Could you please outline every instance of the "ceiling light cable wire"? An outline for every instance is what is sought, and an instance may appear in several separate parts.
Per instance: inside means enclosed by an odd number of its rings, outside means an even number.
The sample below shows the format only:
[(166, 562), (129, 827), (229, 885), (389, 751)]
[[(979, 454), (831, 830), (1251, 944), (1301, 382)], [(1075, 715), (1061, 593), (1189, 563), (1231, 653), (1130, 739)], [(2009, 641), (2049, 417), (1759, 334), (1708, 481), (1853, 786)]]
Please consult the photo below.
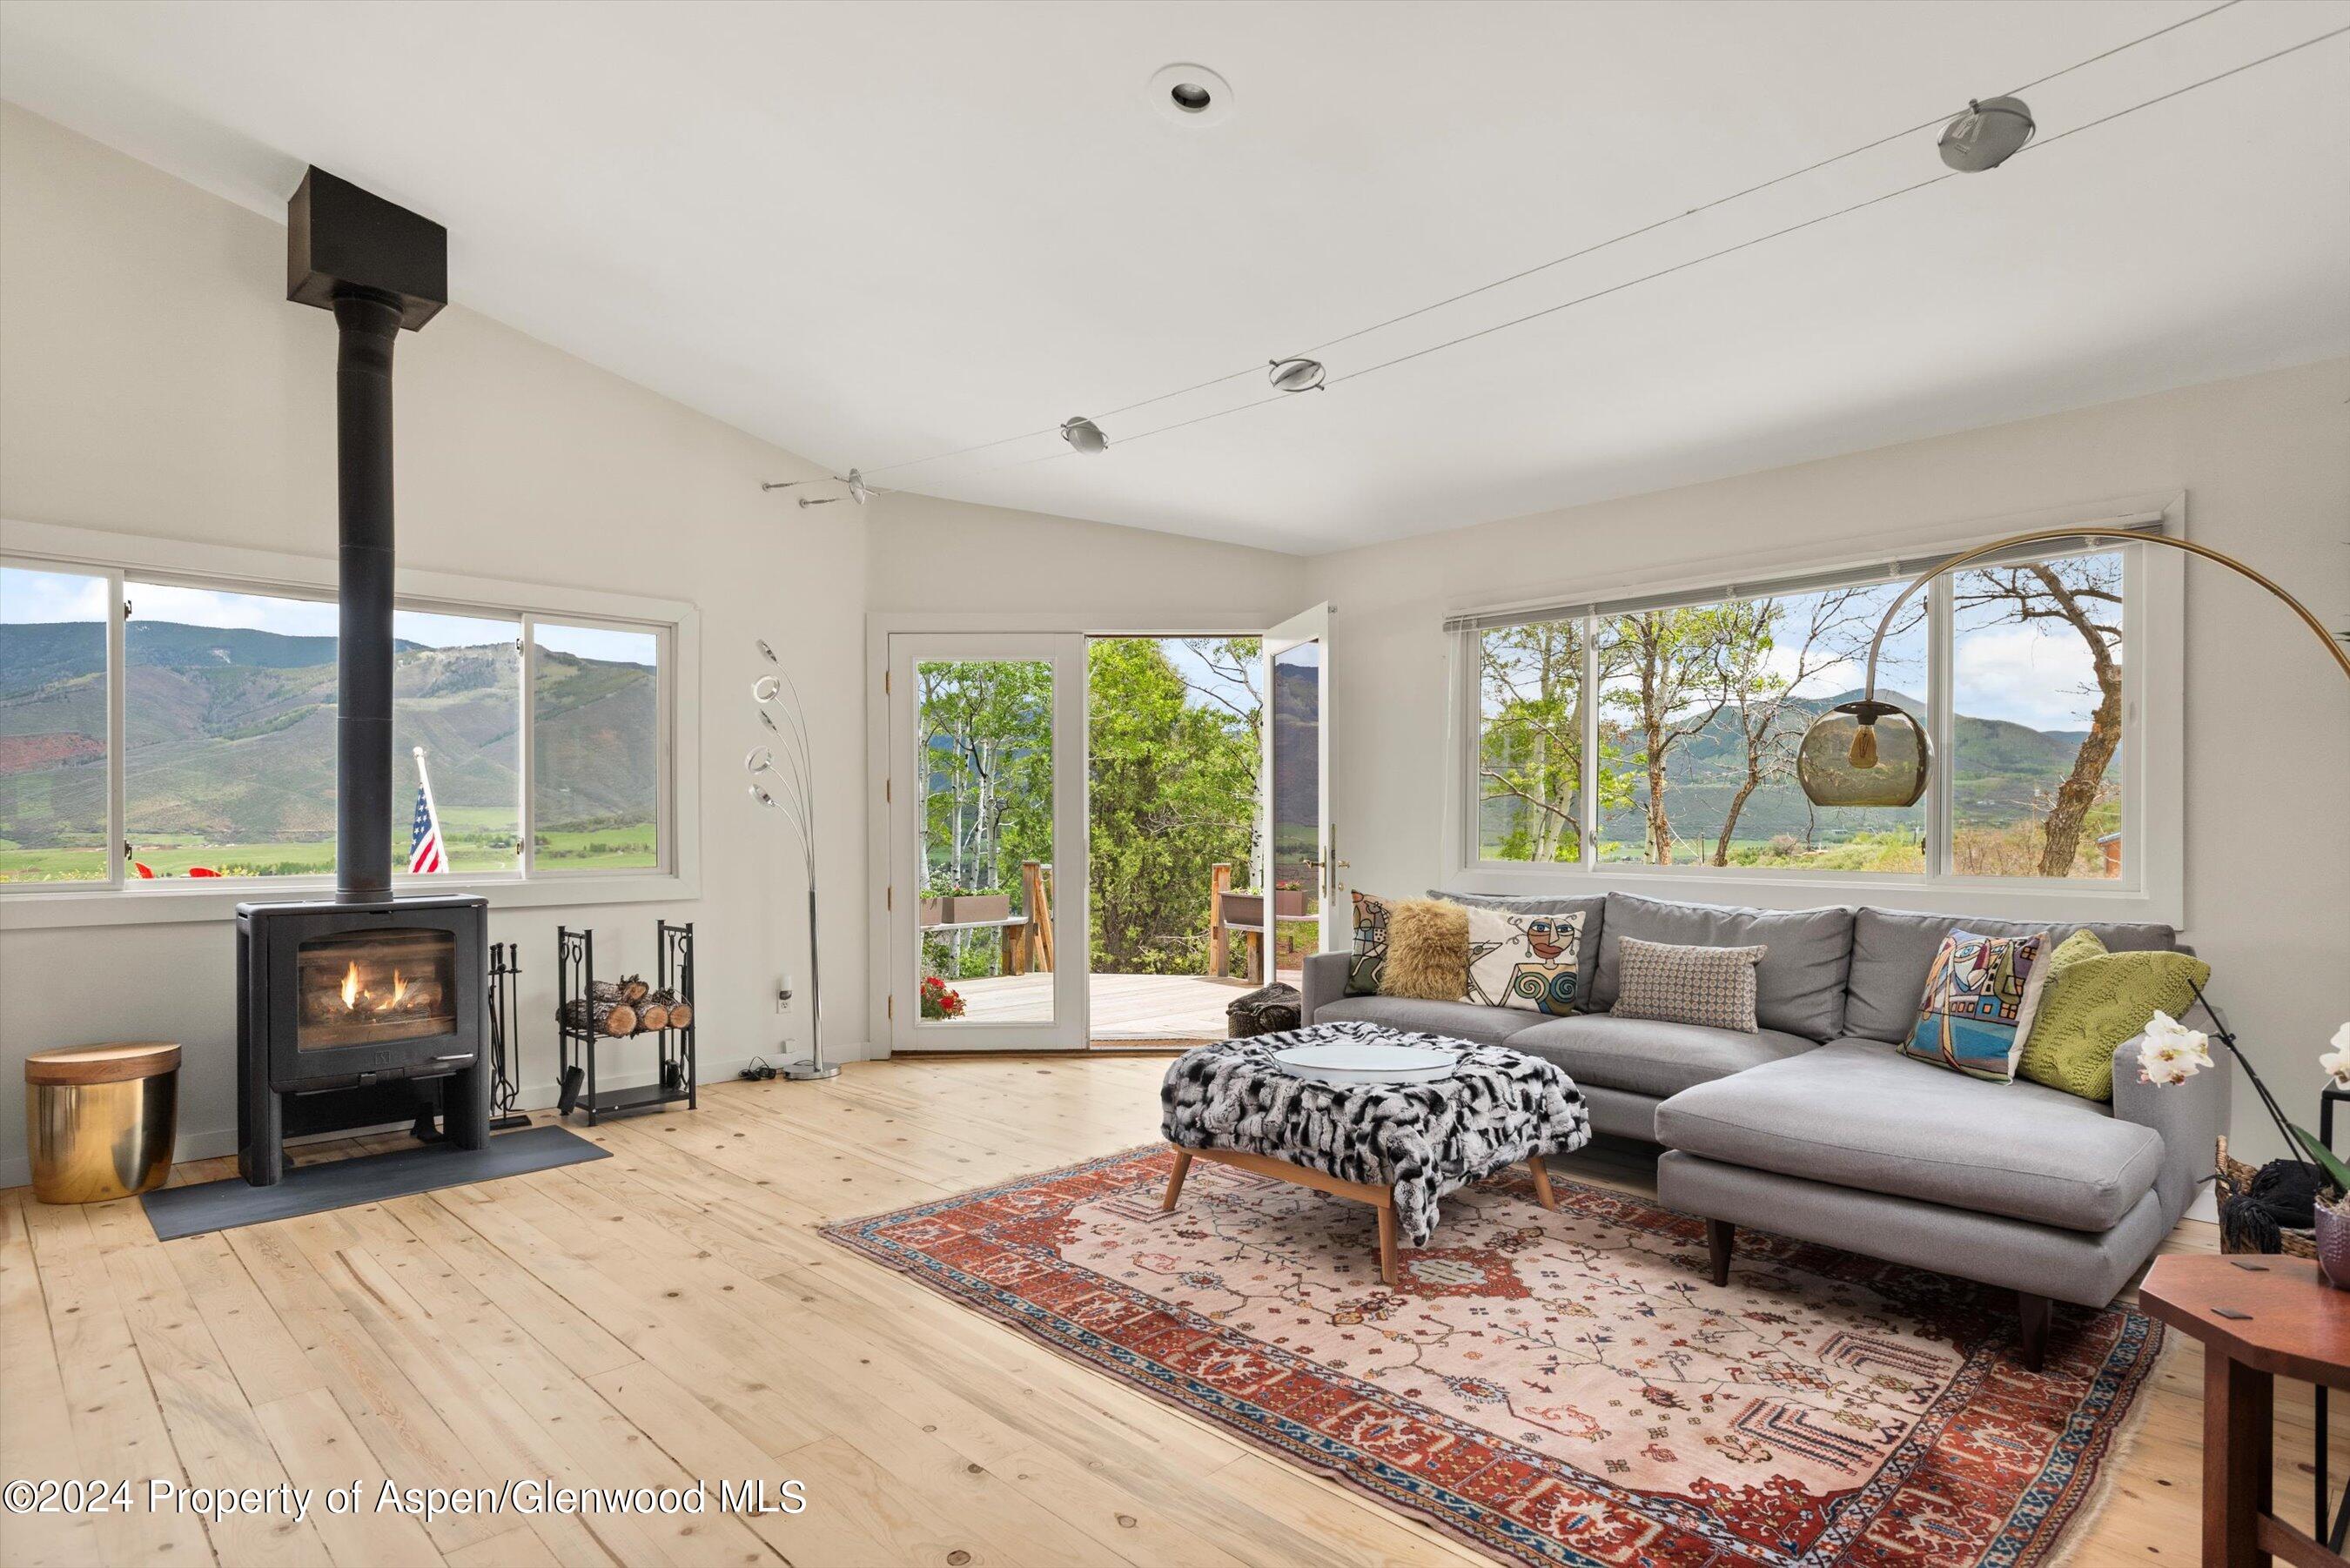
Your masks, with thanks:
[[(1384, 320), (1315, 344), (1303, 352), (1312, 354), (1437, 310), (1588, 255), (1944, 124), (1959, 111), (1952, 110), (1804, 166), (1591, 244)], [(2220, 4), (2010, 89), (2006, 96), (2017, 95), (2232, 7), (2242, 0), (2220, 0)]]
[[(1351, 330), (1312, 346), (1303, 352), (1313, 354), (1408, 321), (1554, 268), (1588, 256), (1601, 251), (1642, 236), (1836, 164), (1943, 124), (1960, 110), (1952, 109), (1936, 115), (1923, 121), (1881, 136), (1846, 151), (1816, 161), (1772, 178), (1731, 192), (1558, 256), (1530, 265), (1510, 274), (1388, 318)], [(2241, 0), (2220, 0), (2219, 4), (2145, 34), (2124, 41), (2097, 53), (2027, 81), (2009, 90), (2009, 96), (2016, 96), (2054, 80), (2099, 63), (2180, 29), (2202, 21), (2241, 4)], [(1055, 433), (1059, 427), (1055, 425), (1010, 436), (864, 470), (868, 475), (889, 472), (985, 451), (997, 447)], [(1125, 404), (1092, 417), (1097, 421), (1107, 419), (1159, 402), (1212, 388), (1258, 372), (1263, 367), (1253, 362), (1246, 367), (1186, 387)], [(1139, 434), (1119, 438), (1117, 444), (1121, 444), (1150, 435), (1200, 422), (1246, 408), (1260, 406), (1265, 402), (1281, 400), (1277, 398), (1260, 400), (1171, 425), (1159, 427)], [(1369, 372), (1367, 369), (1330, 379), (1330, 385)], [(1897, 195), (1936, 182), (1946, 175), (1890, 193)], [(1806, 226), (1808, 223), (1762, 236), (1767, 239)], [(1027, 460), (1003, 467), (1027, 466), (1039, 460)], [(2061, 138), (2053, 136), (2034, 144), (2043, 145)], [(1401, 360), (1392, 360), (1368, 369), (1381, 369)], [(1575, 304), (1600, 296), (1593, 295), (1567, 303)], [(1879, 197), (1860, 205), (1866, 205), (1890, 197)], [(1464, 341), (1485, 333), (1481, 332), (1455, 341)], [(2191, 86), (2206, 85), (2199, 82), (2178, 91), (2191, 90)], [(1844, 214), (1837, 213), (1825, 215), (1831, 217)], [(1856, 207), (1843, 210), (1846, 212), (1859, 210)], [(1631, 280), (1636, 283), (1648, 280), (1643, 278)], [(2158, 99), (2147, 101), (2150, 103), (2162, 101)], [(1728, 250), (1714, 254), (1727, 254)], [(2084, 125), (2074, 130), (2088, 129)], [(1528, 316), (1520, 320), (1535, 318)], [(2289, 48), (2281, 53), (2293, 52)], [(1451, 346), (1443, 343), (1439, 348)], [(1616, 292), (1611, 289), (1601, 293)]]
[[(1333, 387), (1586, 304), (1928, 188), (1961, 176), (1959, 171), (1947, 171), (1619, 283), (1329, 379)], [(2350, 33), (2348, 24), (2038, 140), (2015, 154), (2017, 158), (2116, 120)], [(1122, 445), (1283, 400), (1277, 398), (1255, 400), (1123, 437)]]

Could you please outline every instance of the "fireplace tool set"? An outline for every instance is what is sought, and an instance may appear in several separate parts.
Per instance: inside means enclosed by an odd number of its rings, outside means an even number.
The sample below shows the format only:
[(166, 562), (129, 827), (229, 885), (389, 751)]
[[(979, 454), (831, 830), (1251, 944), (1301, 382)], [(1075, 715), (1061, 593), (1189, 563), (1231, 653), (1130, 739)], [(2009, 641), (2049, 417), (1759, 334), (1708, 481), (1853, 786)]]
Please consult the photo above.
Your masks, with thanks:
[(520, 970), (518, 943), (491, 943), (489, 993), (492, 1080), (491, 1099), (491, 1129), (500, 1131), (532, 1126), (530, 1117), (517, 1110), (520, 1054), (515, 1016)]

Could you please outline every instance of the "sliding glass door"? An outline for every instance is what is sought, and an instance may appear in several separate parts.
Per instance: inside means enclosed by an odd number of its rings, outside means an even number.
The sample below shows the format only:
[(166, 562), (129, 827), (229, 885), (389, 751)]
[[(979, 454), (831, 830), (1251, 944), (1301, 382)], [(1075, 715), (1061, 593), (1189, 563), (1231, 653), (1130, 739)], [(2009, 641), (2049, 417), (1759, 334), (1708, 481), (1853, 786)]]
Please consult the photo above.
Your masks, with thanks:
[(1086, 639), (1071, 634), (941, 634), (891, 637), (889, 680), (891, 744), (889, 794), (891, 867), (888, 895), (893, 967), (888, 1023), (893, 1050), (1074, 1050), (1087, 1044), (1087, 844), (1085, 820)]

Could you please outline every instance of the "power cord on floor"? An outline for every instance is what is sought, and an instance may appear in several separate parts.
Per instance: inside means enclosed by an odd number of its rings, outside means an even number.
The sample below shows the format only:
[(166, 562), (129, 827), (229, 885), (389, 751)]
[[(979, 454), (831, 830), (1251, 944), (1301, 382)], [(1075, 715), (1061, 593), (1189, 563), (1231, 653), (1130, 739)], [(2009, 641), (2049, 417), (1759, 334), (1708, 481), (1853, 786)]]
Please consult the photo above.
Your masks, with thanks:
[(780, 1076), (780, 1070), (767, 1063), (764, 1057), (754, 1056), (737, 1075), (738, 1078), (748, 1081), (767, 1081)]

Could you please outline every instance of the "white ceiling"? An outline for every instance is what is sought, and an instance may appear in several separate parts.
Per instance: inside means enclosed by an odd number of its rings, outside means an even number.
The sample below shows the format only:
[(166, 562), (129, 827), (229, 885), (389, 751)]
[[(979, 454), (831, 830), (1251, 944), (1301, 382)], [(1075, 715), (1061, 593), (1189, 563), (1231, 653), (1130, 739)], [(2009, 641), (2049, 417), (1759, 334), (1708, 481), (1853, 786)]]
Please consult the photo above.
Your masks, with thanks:
[[(11, 4), (0, 9), (0, 94), (273, 217), (311, 161), (447, 223), (458, 301), (826, 464), (872, 469), (1104, 410), (1255, 365), (1660, 218), (2059, 68), (2203, 8), (2189, 4), (952, 5)], [(2015, 160), (1339, 387), (1138, 441), (1141, 432), (1270, 395), (1256, 373), (1108, 418), (1109, 452), (1076, 457), (1050, 433), (879, 477), (939, 495), (1313, 552), (1765, 467), (2350, 351), (2350, 35)], [(1620, 245), (1326, 350), (1332, 377), (1668, 266), (1941, 171), (1928, 131)], [(2248, 3), (2031, 91), (2043, 137), (2350, 21), (2350, 3)], [(1235, 106), (1218, 125), (1177, 121), (1144, 88), (1171, 61), (1204, 61), (1232, 81)]]

